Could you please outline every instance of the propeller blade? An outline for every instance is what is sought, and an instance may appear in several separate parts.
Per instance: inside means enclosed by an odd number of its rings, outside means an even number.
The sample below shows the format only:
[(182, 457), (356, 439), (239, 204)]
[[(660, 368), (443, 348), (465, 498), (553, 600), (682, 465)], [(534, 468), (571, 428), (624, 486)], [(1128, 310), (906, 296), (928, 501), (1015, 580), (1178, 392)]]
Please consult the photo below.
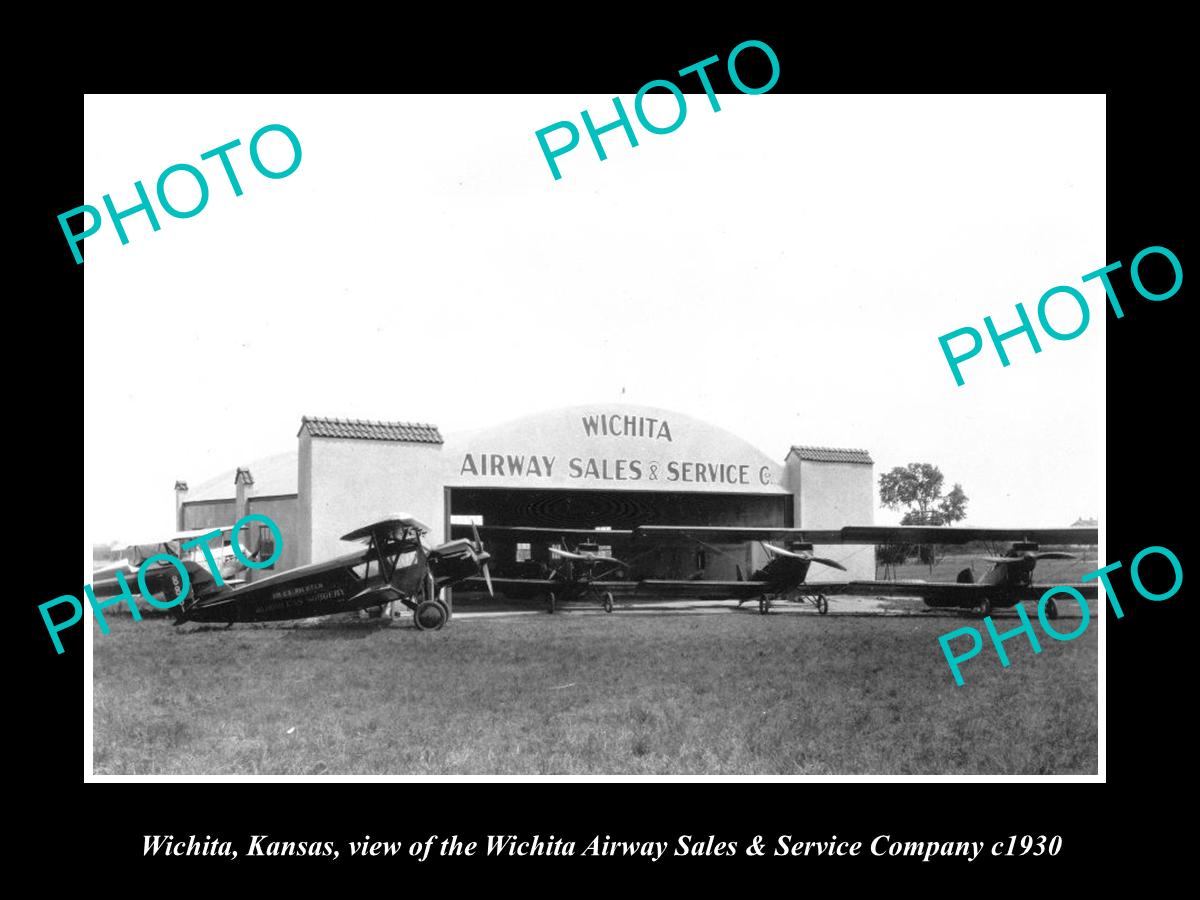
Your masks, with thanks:
[(482, 551), (482, 543), (476, 524), (472, 520), (471, 527), (475, 545), (477, 551)]
[(783, 556), (803, 560), (812, 560), (808, 554), (798, 553), (778, 547), (768, 543), (763, 543), (763, 547), (771, 556)]
[(811, 561), (817, 563), (844, 571), (847, 571), (845, 566), (834, 560), (825, 558), (813, 557), (812, 556)]
[(1046, 551), (1034, 553), (1034, 558), (1039, 560), (1046, 559), (1075, 560), (1078, 557), (1063, 551)]
[(482, 566), (482, 572), (489, 592), (489, 596), (494, 599), (494, 592), (488, 564), (485, 562)]

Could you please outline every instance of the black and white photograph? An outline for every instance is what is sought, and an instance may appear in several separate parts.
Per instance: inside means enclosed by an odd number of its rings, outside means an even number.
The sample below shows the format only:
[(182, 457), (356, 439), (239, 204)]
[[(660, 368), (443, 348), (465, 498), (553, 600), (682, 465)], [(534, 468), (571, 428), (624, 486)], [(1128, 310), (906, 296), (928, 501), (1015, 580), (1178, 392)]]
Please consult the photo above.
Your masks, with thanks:
[(1124, 260), (1120, 290), (1110, 288), (1104, 95), (798, 94), (771, 89), (784, 57), (755, 40), (698, 71), (699, 59), (664, 58), (642, 93), (84, 95), (84, 204), (61, 218), (64, 256), (83, 269), (86, 591), (42, 605), (46, 645), (84, 632), (85, 780), (775, 779), (926, 780), (972, 777), (1103, 781), (1105, 552), (1105, 335), (1119, 309), (1170, 295), (1179, 260), (1163, 246)]

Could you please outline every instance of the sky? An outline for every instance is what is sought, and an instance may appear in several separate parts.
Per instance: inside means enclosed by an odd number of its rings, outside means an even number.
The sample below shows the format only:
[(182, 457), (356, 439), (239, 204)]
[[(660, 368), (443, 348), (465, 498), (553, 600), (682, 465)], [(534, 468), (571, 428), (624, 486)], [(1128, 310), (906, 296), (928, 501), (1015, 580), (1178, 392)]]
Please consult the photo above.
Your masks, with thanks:
[[(685, 122), (669, 135), (651, 135), (635, 121), (636, 149), (619, 129), (602, 136), (609, 159), (599, 161), (580, 122), (583, 109), (600, 125), (615, 118), (611, 95), (427, 96), (86, 96), (84, 202), (102, 209), (106, 193), (119, 211), (137, 203), (134, 182), (141, 179), (160, 217), (159, 232), (139, 213), (124, 220), (130, 242), (123, 247), (109, 218), (85, 243), (85, 533), (90, 542), (173, 528), (174, 481), (203, 482), (227, 469), (295, 447), (301, 415), (432, 422), (449, 434), (581, 402), (635, 402), (690, 414), (741, 435), (780, 461), (793, 443), (868, 449), (880, 473), (912, 461), (934, 462), (971, 497), (966, 524), (1052, 526), (1100, 514), (1103, 482), (1104, 292), (1081, 277), (1111, 261), (1105, 258), (1105, 105), (1103, 97), (842, 97), (719, 94), (720, 113), (690, 94)], [(1093, 311), (1089, 328), (1075, 341), (1053, 341), (1038, 328), (1039, 355), (1022, 335), (1006, 342), (1012, 365), (1003, 368), (990, 345), (963, 366), (965, 385), (957, 387), (937, 341), (943, 334), (993, 318), (1000, 331), (1016, 327), (1018, 301), (1035, 322), (1039, 297), (1059, 284), (1080, 290)], [(209, 204), (191, 219), (167, 217), (153, 194), (160, 172), (179, 162), (199, 167), (209, 183)], [(278, 122), (292, 129), (303, 148), (300, 166), (287, 178), (265, 179), (252, 166), (247, 147), (258, 128)], [(558, 159), (563, 178), (553, 179), (534, 132), (562, 119), (576, 122), (582, 143)], [(260, 144), (264, 164), (279, 171), (292, 160), (287, 139), (272, 132)], [(218, 161), (200, 154), (236, 139), (230, 158), (245, 193), (235, 197)], [(1058, 296), (1047, 307), (1052, 325), (1067, 333), (1080, 322), (1075, 303)], [(200, 195), (187, 173), (166, 182), (174, 206), (189, 209)], [(673, 98), (649, 96), (649, 120), (666, 124), (678, 114)], [(900, 514), (879, 510), (877, 523), (896, 523)]]

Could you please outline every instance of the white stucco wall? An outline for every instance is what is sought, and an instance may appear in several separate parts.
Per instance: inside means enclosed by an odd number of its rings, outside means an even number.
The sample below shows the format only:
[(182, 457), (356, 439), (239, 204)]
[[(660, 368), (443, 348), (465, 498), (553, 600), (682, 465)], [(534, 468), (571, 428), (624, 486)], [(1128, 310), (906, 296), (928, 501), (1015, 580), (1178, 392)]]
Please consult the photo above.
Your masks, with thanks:
[(309, 474), (301, 473), (302, 482), (307, 488), (307, 501), (303, 502), (301, 517), (309, 520), (300, 530), (311, 535), (310, 562), (316, 562), (352, 551), (356, 545), (341, 541), (340, 536), (369, 523), (402, 513), (414, 516), (431, 528), (430, 542), (439, 543), (443, 532), (443, 490), (441, 445), (433, 444), (351, 439), (311, 438), (302, 434), (301, 462), (308, 457)]
[[(791, 454), (786, 461), (786, 477), (795, 499), (795, 520), (797, 527), (817, 529), (839, 529), (845, 526), (874, 524), (874, 466), (866, 463), (845, 463), (802, 460)], [(875, 576), (875, 557), (873, 545), (815, 545), (813, 554), (837, 560), (848, 568), (845, 573), (830, 567), (815, 565), (810, 570), (808, 581), (874, 580)]]

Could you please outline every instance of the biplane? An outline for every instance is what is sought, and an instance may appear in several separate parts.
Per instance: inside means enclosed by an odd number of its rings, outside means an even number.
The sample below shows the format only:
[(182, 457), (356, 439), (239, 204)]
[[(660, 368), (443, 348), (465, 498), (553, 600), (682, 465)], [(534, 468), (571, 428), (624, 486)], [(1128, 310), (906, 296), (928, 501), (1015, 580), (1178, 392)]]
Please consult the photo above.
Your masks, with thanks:
[(212, 622), (223, 623), (277, 621), (338, 614), (398, 603), (411, 610), (417, 630), (438, 630), (450, 619), (450, 609), (441, 596), (442, 590), (481, 573), (490, 593), (489, 558), (476, 531), (473, 540), (457, 539), (427, 549), (422, 539), (430, 529), (411, 516), (401, 515), (368, 524), (341, 537), (344, 541), (365, 543), (365, 549), (323, 562), (307, 565), (240, 586), (217, 588), (213, 584), (191, 591), (177, 610), (177, 625), (186, 622)]
[[(615, 580), (611, 576), (622, 573), (628, 575), (631, 565), (606, 553), (602, 548), (627, 540), (633, 533), (627, 530), (563, 529), (515, 526), (485, 526), (480, 530), (487, 535), (509, 540), (546, 543), (549, 559), (545, 561), (527, 560), (525, 566), (527, 576), (496, 576), (491, 579), (494, 586), (510, 599), (539, 599), (545, 602), (550, 613), (556, 612), (560, 605), (567, 602), (588, 601), (612, 613), (614, 601), (613, 591), (630, 591), (637, 587), (637, 582), (629, 580)], [(468, 584), (478, 584), (478, 579), (467, 579)]]
[[(977, 581), (971, 568), (960, 569), (956, 582), (879, 581), (851, 582), (850, 593), (865, 596), (919, 596), (930, 608), (954, 608), (971, 610), (981, 617), (989, 616), (994, 608), (1010, 608), (1023, 601), (1038, 601), (1048, 591), (1061, 585), (1050, 583), (1033, 583), (1033, 575), (1038, 561), (1049, 559), (1077, 559), (1074, 554), (1061, 550), (1040, 550), (1040, 544), (1064, 546), (1097, 544), (1099, 530), (1094, 527), (1040, 528), (1027, 529), (933, 526), (852, 526), (841, 529), (842, 542), (852, 544), (929, 544), (948, 545), (987, 541), (1009, 541), (1010, 547), (1003, 554), (981, 556), (992, 567)], [(1097, 588), (1094, 582), (1070, 585), (1086, 598), (1096, 599)], [(1056, 601), (1052, 598), (1047, 601), (1045, 612), (1048, 619), (1058, 618)]]
[[(758, 541), (767, 557), (767, 562), (747, 579), (743, 578), (740, 565), (735, 567), (737, 581), (645, 579), (638, 586), (650, 593), (694, 597), (734, 598), (740, 606), (748, 600), (757, 600), (760, 613), (767, 614), (775, 601), (810, 602), (822, 616), (828, 612), (828, 596), (849, 593), (849, 582), (807, 582), (810, 567), (815, 564), (845, 571), (845, 567), (837, 560), (813, 555), (814, 544), (840, 543), (842, 539), (839, 531), (822, 531), (790, 528), (642, 526), (634, 530), (634, 538), (642, 541), (673, 537), (684, 537), (719, 553), (727, 552), (710, 542), (732, 543)], [(776, 546), (771, 540), (786, 541), (786, 547)]]
[[(162, 539), (135, 543), (123, 548), (124, 558), (93, 570), (92, 587), (96, 597), (112, 596), (120, 592), (116, 574), (121, 572), (127, 584), (136, 586), (139, 571), (145, 562), (155, 556), (165, 554), (178, 558), (188, 573), (190, 584), (203, 590), (215, 585), (204, 550), (211, 554), (222, 580), (228, 584), (240, 584), (248, 567), (234, 554), (232, 546), (232, 525), (178, 532)], [(146, 569), (144, 578), (148, 591), (159, 599), (177, 596), (183, 587), (177, 567), (161, 559)], [(219, 531), (220, 539), (183, 549), (184, 543), (209, 535)], [(244, 554), (253, 561), (269, 557), (271, 548), (261, 548), (252, 555)]]

